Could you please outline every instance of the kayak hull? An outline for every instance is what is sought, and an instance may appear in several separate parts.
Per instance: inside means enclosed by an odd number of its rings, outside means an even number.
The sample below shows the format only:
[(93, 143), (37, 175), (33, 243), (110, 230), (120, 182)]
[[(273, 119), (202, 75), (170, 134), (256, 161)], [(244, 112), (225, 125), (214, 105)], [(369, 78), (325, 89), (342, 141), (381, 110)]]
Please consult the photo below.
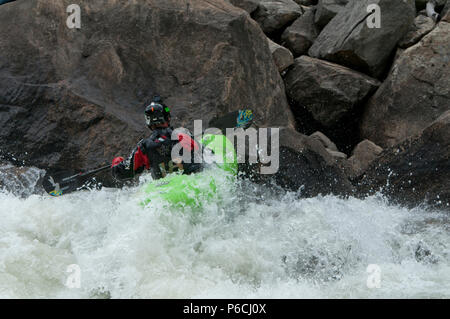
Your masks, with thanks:
[(215, 135), (209, 134), (204, 136), (200, 143), (211, 151), (214, 156), (215, 161), (209, 165), (209, 168), (194, 174), (186, 175), (179, 172), (167, 175), (166, 177), (146, 183), (142, 188), (145, 198), (141, 203), (144, 207), (153, 201), (161, 201), (170, 206), (179, 208), (184, 207), (199, 208), (203, 206), (203, 203), (219, 200), (224, 190), (226, 184), (232, 184), (237, 174), (237, 157), (232, 143), (223, 135)]

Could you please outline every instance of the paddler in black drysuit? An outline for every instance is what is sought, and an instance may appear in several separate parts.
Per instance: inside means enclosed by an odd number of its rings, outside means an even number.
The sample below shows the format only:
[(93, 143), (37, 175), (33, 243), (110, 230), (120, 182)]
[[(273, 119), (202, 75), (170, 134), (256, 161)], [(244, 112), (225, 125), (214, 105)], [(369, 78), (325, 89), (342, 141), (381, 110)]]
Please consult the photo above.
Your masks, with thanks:
[[(122, 157), (117, 157), (112, 160), (112, 175), (119, 180), (125, 180), (130, 179), (146, 170), (150, 169), (153, 179), (159, 179), (174, 171), (182, 170), (184, 174), (189, 174), (197, 172), (202, 169), (202, 164), (194, 162), (194, 157), (201, 153), (200, 146), (189, 134), (178, 133), (175, 140), (172, 140), (173, 127), (170, 126), (170, 108), (164, 104), (159, 96), (155, 96), (150, 104), (146, 106), (145, 111), (146, 124), (152, 132), (150, 136), (140, 141), (136, 147), (126, 160)], [(172, 149), (178, 142), (185, 152), (190, 152), (191, 156), (191, 163), (185, 163), (181, 161), (181, 157), (173, 159), (171, 155)]]

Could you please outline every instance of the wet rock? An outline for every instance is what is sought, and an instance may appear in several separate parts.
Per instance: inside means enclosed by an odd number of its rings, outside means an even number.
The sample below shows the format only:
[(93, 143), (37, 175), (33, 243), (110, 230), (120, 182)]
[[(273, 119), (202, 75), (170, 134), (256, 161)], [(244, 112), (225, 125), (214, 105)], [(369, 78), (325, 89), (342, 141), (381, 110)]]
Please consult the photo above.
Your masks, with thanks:
[(288, 97), (304, 107), (311, 113), (315, 120), (326, 127), (330, 127), (337, 124), (343, 117), (355, 108), (359, 107), (362, 101), (378, 87), (379, 83), (378, 81), (365, 75), (342, 66), (336, 64), (306, 56), (302, 56), (294, 60), (294, 65), (288, 72), (285, 78), (286, 90)]
[(253, 108), (260, 126), (293, 126), (293, 118), (286, 99), (283, 81), (273, 62), (266, 38), (258, 25), (242, 10), (224, 1), (189, 1), (189, 6), (183, 1), (150, 0), (146, 1), (119, 2), (110, 0), (100, 2), (78, 1), (82, 11), (82, 29), (69, 29), (66, 25), (67, 14), (64, 2), (36, 0), (32, 1), (17, 1), (1, 7), (0, 14), (0, 27), (2, 34), (0, 46), (0, 142), (2, 149), (16, 154), (19, 160), (26, 160), (38, 167), (88, 169), (103, 165), (118, 155), (126, 156), (141, 138), (149, 135), (143, 116), (143, 107), (154, 94), (159, 93), (172, 110), (172, 124), (176, 127), (182, 126), (192, 129), (194, 119), (203, 119), (205, 124), (214, 117), (245, 106)]
[(319, 140), (301, 134), (290, 128), (282, 128), (279, 133), (279, 147), (275, 149), (271, 149), (270, 152), (274, 151), (279, 153), (280, 165), (278, 172), (272, 175), (259, 175), (261, 182), (275, 182), (284, 188), (298, 192), (302, 197), (313, 197), (319, 194), (323, 194), (348, 195), (354, 192), (353, 187), (341, 169), (336, 163), (336, 161), (323, 146)]
[(292, 51), (295, 57), (306, 54), (313, 43), (317, 37), (319, 32), (314, 22), (314, 13), (315, 9), (311, 8), (306, 9), (304, 14), (295, 20), (295, 22), (284, 31), (281, 38), (282, 44)]
[(426, 246), (421, 240), (417, 245), (414, 254), (415, 258), (417, 262), (428, 263), (436, 264), (439, 261), (437, 257), (433, 254), (432, 253), (430, 249), (426, 247)]
[(272, 35), (280, 31), (300, 16), (303, 12), (302, 8), (296, 3), (292, 0), (285, 0), (271, 1), (261, 0), (256, 11), (253, 12), (252, 16), (260, 25), (263, 31), (268, 35)]
[(229, 2), (235, 6), (245, 10), (246, 11), (250, 14), (254, 12), (257, 8), (261, 0), (229, 0)]
[(39, 182), (40, 178), (44, 176), (45, 171), (32, 167), (17, 167), (12, 165), (8, 163), (0, 163), (0, 190), (8, 192), (21, 197), (26, 197), (34, 193), (42, 191), (41, 186), (38, 182)]
[(294, 59), (292, 53), (286, 48), (276, 43), (269, 39), (268, 39), (270, 51), (271, 51), (273, 58), (274, 61), (280, 73), (282, 72), (294, 63)]
[(426, 7), (426, 5), (429, 0), (415, 0), (415, 3), (417, 11), (420, 11), (425, 9)]
[(369, 140), (364, 140), (357, 145), (353, 151), (351, 156), (348, 160), (351, 167), (351, 173), (349, 174), (352, 179), (356, 178), (362, 175), (369, 167), (374, 160), (382, 153), (383, 149)]
[(318, 28), (322, 29), (346, 6), (349, 0), (318, 0), (317, 10), (315, 16), (314, 21)]
[[(408, 31), (414, 20), (416, 14), (413, 0), (402, 1), (380, 0), (363, 0), (351, 2), (332, 19), (322, 31), (309, 51), (309, 56), (331, 61), (371, 75), (380, 78), (388, 67), (391, 56), (398, 42)], [(373, 13), (366, 11), (370, 4), (376, 4), (380, 7), (382, 14), (382, 28), (369, 28), (367, 20)]]
[(317, 5), (318, 1), (319, 0), (293, 0), (298, 4), (304, 6), (306, 6)]
[(425, 129), (419, 137), (407, 140), (400, 144), (385, 151), (373, 163), (367, 171), (360, 184), (364, 192), (373, 193), (380, 190), (396, 202), (410, 207), (426, 203), (430, 206), (450, 211), (450, 111), (447, 111), (440, 117)]
[(443, 9), (441, 13), (442, 19), (440, 20), (448, 23), (450, 23), (450, 1), (447, 0), (446, 4)]
[(327, 149), (327, 151), (334, 159), (339, 160), (343, 160), (347, 159), (347, 155), (344, 153), (336, 151), (334, 151)]
[(450, 109), (450, 69), (449, 65), (450, 57), (450, 23), (440, 22), (434, 30), (427, 35), (417, 44), (404, 51), (396, 61), (388, 77), (368, 103), (361, 125), (362, 136), (383, 147), (389, 147), (401, 142), (407, 138), (418, 134), (441, 115), (445, 111)]
[(310, 137), (315, 139), (319, 140), (324, 147), (329, 150), (338, 152), (339, 151), (335, 144), (324, 134), (318, 131), (310, 135)]
[(414, 21), (414, 23), (410, 30), (403, 38), (399, 43), (399, 47), (405, 49), (415, 44), (421, 40), (425, 35), (432, 31), (435, 25), (435, 21), (431, 18), (422, 15), (418, 15)]

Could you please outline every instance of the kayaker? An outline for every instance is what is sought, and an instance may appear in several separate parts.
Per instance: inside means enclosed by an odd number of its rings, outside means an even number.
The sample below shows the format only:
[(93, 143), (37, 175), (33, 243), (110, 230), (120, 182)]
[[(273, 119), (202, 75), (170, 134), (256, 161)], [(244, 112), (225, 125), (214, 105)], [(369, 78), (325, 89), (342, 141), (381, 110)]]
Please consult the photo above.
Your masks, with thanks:
[(150, 170), (153, 178), (158, 180), (167, 174), (178, 170), (182, 170), (184, 174), (188, 174), (200, 171), (202, 167), (201, 163), (197, 163), (192, 159), (190, 163), (181, 162), (181, 158), (172, 159), (172, 148), (179, 142), (184, 150), (190, 152), (192, 158), (200, 151), (200, 146), (192, 137), (187, 134), (177, 134), (177, 140), (172, 140), (173, 127), (170, 124), (171, 117), (170, 112), (170, 108), (164, 104), (159, 96), (155, 96), (150, 104), (145, 107), (145, 115), (146, 123), (152, 133), (149, 137), (141, 140), (126, 160), (122, 157), (117, 157), (112, 160), (112, 175), (116, 178), (122, 180), (130, 179), (141, 173), (145, 170)]

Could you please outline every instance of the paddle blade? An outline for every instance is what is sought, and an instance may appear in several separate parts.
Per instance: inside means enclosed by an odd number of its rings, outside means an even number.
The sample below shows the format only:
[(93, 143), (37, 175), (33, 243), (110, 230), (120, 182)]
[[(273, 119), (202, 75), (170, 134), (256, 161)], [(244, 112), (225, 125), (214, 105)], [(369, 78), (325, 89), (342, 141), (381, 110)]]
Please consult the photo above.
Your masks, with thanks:
[(43, 187), (48, 194), (52, 196), (61, 196), (64, 194), (70, 193), (74, 191), (83, 186), (85, 179), (80, 175), (75, 175), (62, 172), (64, 173), (49, 174), (48, 172), (44, 177), (42, 183)]

